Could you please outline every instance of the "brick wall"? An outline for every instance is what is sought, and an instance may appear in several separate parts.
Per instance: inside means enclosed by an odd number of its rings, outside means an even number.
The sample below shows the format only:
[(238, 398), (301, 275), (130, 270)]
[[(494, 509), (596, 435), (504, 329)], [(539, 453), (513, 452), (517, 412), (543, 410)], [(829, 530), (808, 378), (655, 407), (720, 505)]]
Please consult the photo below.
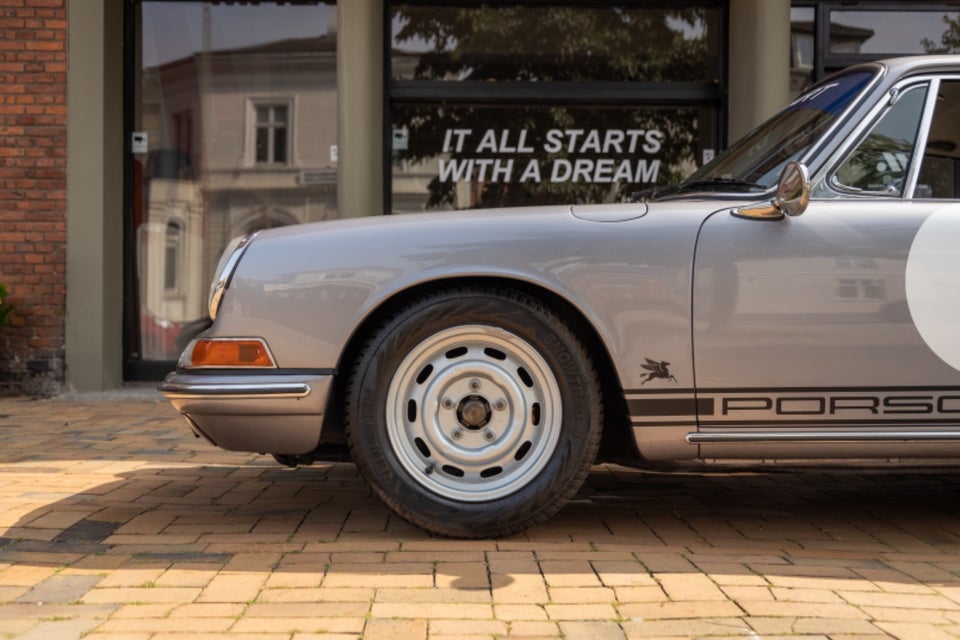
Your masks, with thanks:
[(61, 390), (64, 372), (66, 219), (66, 59), (67, 21), (66, 0), (0, 0), (0, 281), (8, 290), (7, 302), (14, 304), (9, 325), (0, 330), (0, 391), (48, 396)]

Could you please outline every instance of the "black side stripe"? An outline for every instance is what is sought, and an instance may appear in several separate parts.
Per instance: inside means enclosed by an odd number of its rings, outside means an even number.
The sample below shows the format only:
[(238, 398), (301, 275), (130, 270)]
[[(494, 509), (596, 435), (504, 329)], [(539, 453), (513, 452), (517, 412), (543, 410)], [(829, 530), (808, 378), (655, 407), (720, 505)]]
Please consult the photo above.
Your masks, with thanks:
[(695, 399), (689, 396), (688, 398), (631, 398), (627, 399), (630, 416), (682, 416), (713, 415), (714, 411), (714, 398)]

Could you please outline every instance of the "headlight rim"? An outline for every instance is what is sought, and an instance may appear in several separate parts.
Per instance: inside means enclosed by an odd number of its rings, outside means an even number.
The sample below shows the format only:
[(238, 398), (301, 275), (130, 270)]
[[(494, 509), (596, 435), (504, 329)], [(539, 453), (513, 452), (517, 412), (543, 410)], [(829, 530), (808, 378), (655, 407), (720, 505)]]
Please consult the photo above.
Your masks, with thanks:
[(260, 231), (255, 231), (232, 239), (223, 252), (211, 285), (208, 300), (208, 313), (211, 319), (215, 319), (222, 301), (223, 296), (231, 281), (233, 275), (242, 256), (254, 238), (258, 235)]

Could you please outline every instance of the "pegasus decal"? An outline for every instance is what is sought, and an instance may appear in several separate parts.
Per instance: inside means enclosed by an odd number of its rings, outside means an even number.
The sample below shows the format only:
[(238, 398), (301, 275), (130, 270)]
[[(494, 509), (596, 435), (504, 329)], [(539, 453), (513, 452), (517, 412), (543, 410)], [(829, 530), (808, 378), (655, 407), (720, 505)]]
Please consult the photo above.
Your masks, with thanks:
[(670, 373), (669, 369), (670, 363), (666, 361), (656, 361), (645, 357), (646, 363), (640, 366), (645, 370), (649, 372), (645, 374), (645, 379), (642, 379), (641, 386), (652, 380), (657, 379), (671, 380), (677, 382), (676, 377)]

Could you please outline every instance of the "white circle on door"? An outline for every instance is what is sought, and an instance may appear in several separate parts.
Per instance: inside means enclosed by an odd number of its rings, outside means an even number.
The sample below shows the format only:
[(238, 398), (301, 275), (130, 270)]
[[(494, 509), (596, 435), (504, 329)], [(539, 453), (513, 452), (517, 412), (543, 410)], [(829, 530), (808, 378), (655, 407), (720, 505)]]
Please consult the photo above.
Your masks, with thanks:
[(955, 369), (960, 370), (960, 204), (953, 204), (935, 210), (921, 226), (913, 240), (907, 260), (905, 279), (907, 303), (915, 326), (929, 348), (941, 359)]

